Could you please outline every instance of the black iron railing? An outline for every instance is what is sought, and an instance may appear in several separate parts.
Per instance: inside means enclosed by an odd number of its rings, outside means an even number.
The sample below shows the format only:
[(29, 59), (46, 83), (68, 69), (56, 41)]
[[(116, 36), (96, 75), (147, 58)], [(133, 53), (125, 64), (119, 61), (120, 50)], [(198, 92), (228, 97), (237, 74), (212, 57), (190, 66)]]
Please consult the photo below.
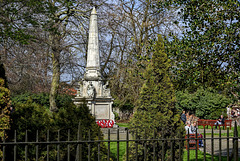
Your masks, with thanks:
[[(83, 159), (83, 149), (86, 149), (84, 154), (88, 156), (87, 160), (91, 160), (92, 153), (92, 149), (98, 150), (96, 155), (97, 160), (101, 160), (101, 148), (100, 143), (105, 143), (107, 151), (106, 152), (107, 160), (111, 160), (111, 143), (114, 142), (116, 143), (116, 150), (117, 152), (114, 158), (118, 161), (121, 159), (119, 154), (120, 148), (120, 142), (126, 142), (125, 153), (125, 160), (130, 160), (129, 156), (130, 150), (130, 143), (135, 143), (134, 154), (136, 155), (134, 160), (143, 160), (148, 160), (146, 155), (149, 153), (147, 143), (151, 142), (153, 146), (151, 150), (153, 160), (158, 160), (160, 159), (165, 160), (165, 155), (161, 155), (162, 158), (158, 158), (157, 144), (161, 144), (161, 152), (166, 152), (165, 142), (169, 144), (170, 149), (168, 149), (171, 155), (170, 160), (176, 160), (172, 154), (174, 153), (174, 144), (178, 142), (179, 149), (186, 151), (187, 155), (186, 160), (192, 160), (190, 152), (195, 150), (195, 154), (194, 159), (198, 161), (198, 153), (199, 149), (203, 152), (203, 160), (210, 160), (205, 156), (210, 154), (213, 161), (215, 156), (214, 151), (218, 151), (218, 160), (222, 161), (221, 160), (223, 155), (222, 150), (222, 141), (225, 140), (226, 142), (225, 148), (226, 150), (226, 157), (228, 161), (232, 160), (237, 161), (239, 157), (238, 140), (239, 140), (237, 128), (234, 129), (233, 136), (230, 137), (229, 129), (225, 130), (227, 135), (223, 137), (221, 129), (219, 131), (218, 136), (214, 136), (214, 129), (211, 130), (211, 136), (207, 137), (205, 128), (203, 131), (202, 138), (196, 133), (193, 137), (187, 134), (186, 137), (176, 138), (170, 138), (166, 139), (162, 138), (156, 138), (156, 134), (150, 139), (139, 139), (129, 134), (129, 130), (127, 128), (124, 134), (125, 139), (120, 139), (119, 128), (116, 133), (116, 139), (111, 139), (111, 129), (108, 129), (108, 133), (104, 135), (108, 138), (105, 140), (100, 140), (101, 137), (99, 132), (98, 138), (91, 139), (90, 129), (88, 135), (88, 139), (83, 139), (82, 134), (79, 127), (77, 136), (77, 140), (71, 140), (70, 130), (67, 131), (67, 136), (66, 140), (60, 140), (61, 133), (60, 129), (57, 133), (57, 139), (54, 141), (50, 139), (49, 131), (47, 131), (46, 137), (46, 141), (39, 141), (39, 133), (40, 132), (36, 131), (36, 141), (28, 141), (28, 131), (26, 131), (25, 136), (25, 141), (17, 141), (17, 131), (14, 132), (14, 137), (13, 141), (7, 141), (4, 137), (0, 145), (2, 152), (2, 160), (5, 161), (7, 152), (6, 153), (6, 149), (14, 151), (12, 152), (13, 156), (12, 157), (14, 161), (19, 160), (17, 151), (18, 147), (24, 147), (24, 157), (23, 157), (26, 161), (29, 160), (28, 155), (30, 149), (35, 151), (35, 160), (45, 160), (50, 161), (50, 155), (55, 155), (53, 158), (58, 161), (62, 160), (61, 155), (61, 148), (65, 148), (65, 152), (67, 157), (63, 160), (73, 160), (81, 161), (86, 159)], [(143, 154), (141, 159), (139, 157), (139, 147), (140, 143), (143, 148)], [(55, 153), (49, 154), (53, 145), (55, 149)], [(199, 148), (199, 142), (201, 139), (204, 146)], [(215, 145), (216, 139), (218, 142), (218, 150)], [(182, 156), (178, 156), (178, 160), (182, 160)], [(207, 144), (210, 151), (212, 152), (207, 152)], [(72, 158), (72, 153), (76, 154), (74, 158)], [(179, 155), (183, 155), (180, 152)], [(192, 148), (194, 150), (189, 150)], [(192, 147), (190, 146), (195, 145)]]

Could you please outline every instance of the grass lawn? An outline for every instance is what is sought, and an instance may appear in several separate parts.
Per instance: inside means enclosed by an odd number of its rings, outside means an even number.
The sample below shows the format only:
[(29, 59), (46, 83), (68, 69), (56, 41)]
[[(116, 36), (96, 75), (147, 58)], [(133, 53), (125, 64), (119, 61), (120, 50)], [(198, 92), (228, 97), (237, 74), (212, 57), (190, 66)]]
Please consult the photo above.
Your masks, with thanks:
[(115, 123), (120, 127), (125, 127), (129, 128), (129, 124), (127, 123)]
[[(190, 161), (194, 161), (196, 160), (195, 156), (196, 158), (195, 150), (190, 150), (189, 153), (189, 159)], [(198, 150), (198, 161), (203, 161), (204, 159), (204, 154), (203, 152)], [(184, 150), (183, 159), (183, 161), (187, 161), (188, 159), (188, 154), (187, 150)], [(206, 154), (206, 160), (211, 160), (211, 155), (207, 153)], [(214, 161), (219, 161), (219, 157), (218, 156), (214, 156)], [(227, 157), (221, 157), (221, 159), (222, 161), (226, 161), (227, 159)]]
[[(197, 129), (204, 129), (202, 125), (201, 125), (197, 127), (199, 128)], [(205, 129), (211, 129), (211, 126), (205, 126)], [(223, 126), (221, 126), (220, 127), (223, 131)], [(212, 127), (215, 128), (215, 127), (216, 126)], [(232, 126), (232, 128), (233, 128), (233, 127)], [(230, 130), (230, 129), (229, 128), (229, 130)]]
[[(119, 142), (119, 161), (122, 161), (123, 159), (124, 153), (125, 155), (126, 147), (126, 142)], [(110, 145), (110, 151), (116, 160), (117, 158), (117, 142), (111, 142)], [(106, 141), (105, 143), (106, 147), (108, 147), (108, 143)]]

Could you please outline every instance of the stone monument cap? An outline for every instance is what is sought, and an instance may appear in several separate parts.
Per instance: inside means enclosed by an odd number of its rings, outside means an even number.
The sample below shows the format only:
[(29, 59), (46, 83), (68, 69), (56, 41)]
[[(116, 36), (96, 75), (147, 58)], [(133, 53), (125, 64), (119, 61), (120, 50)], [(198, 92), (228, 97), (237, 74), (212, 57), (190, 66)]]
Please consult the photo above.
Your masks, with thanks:
[(97, 14), (95, 7), (93, 7), (91, 14), (92, 15), (93, 14)]

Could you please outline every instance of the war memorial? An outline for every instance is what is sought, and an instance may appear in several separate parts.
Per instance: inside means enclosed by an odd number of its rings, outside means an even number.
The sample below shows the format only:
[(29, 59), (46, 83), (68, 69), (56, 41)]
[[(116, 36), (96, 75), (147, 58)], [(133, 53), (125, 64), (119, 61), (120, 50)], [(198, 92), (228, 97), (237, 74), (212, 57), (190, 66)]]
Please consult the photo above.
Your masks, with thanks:
[[(79, 88), (77, 91), (77, 95), (74, 100), (74, 103), (77, 105), (84, 104), (82, 103), (86, 102), (92, 115), (96, 117), (96, 121), (107, 120), (113, 120), (114, 122), (114, 115), (112, 109), (113, 99), (110, 93), (110, 89), (108, 87), (108, 82), (104, 80), (103, 80), (102, 76), (100, 72), (100, 60), (99, 45), (98, 34), (97, 17), (97, 13), (95, 8), (93, 8), (90, 18), (89, 29), (88, 47), (87, 56), (87, 62), (84, 77), (80, 82), (79, 84)], [(103, 83), (106, 82), (105, 84)]]

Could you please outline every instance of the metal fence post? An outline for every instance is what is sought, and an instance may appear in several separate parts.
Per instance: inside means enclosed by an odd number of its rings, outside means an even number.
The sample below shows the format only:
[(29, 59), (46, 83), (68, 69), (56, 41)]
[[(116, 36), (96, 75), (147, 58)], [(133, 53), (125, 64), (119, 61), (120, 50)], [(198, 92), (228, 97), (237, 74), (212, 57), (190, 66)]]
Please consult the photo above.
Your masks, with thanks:
[(163, 135), (162, 138), (162, 160), (165, 160), (165, 140)]
[[(5, 145), (3, 145), (3, 161), (5, 161), (6, 158), (5, 157), (6, 153), (5, 155)], [(5, 143), (5, 130), (4, 128), (3, 135), (3, 143)]]
[[(38, 155), (39, 148), (39, 145), (37, 144), (36, 147), (36, 161), (38, 161), (38, 157), (39, 153)], [(36, 143), (38, 143), (39, 139), (38, 141), (39, 138), (38, 137), (38, 129), (36, 132)]]
[(128, 161), (128, 160), (129, 156), (128, 158), (129, 152), (129, 131), (127, 127), (126, 134), (126, 161)]
[(14, 161), (16, 161), (17, 157), (16, 158), (17, 152), (17, 144), (16, 146), (17, 141), (16, 130), (14, 130), (14, 144), (15, 142), (14, 149)]
[(99, 158), (101, 157), (100, 154), (100, 129), (98, 132), (98, 142), (99, 140), (98, 145), (98, 161), (102, 160)]
[(120, 140), (119, 135), (119, 127), (117, 130), (117, 161), (119, 161), (119, 138)]
[(88, 145), (88, 161), (92, 160), (91, 159), (91, 146), (90, 141), (91, 141), (90, 128), (88, 131), (88, 142), (89, 140)]
[(179, 161), (183, 160), (182, 159), (182, 154), (181, 156), (182, 150), (182, 139), (181, 141), (182, 137), (182, 134), (180, 132), (179, 137)]
[(49, 130), (47, 130), (47, 161), (49, 161)]
[[(25, 148), (25, 161), (27, 161), (28, 155), (27, 156), (28, 152), (28, 144), (26, 143)], [(28, 134), (26, 129), (25, 138), (25, 142), (27, 142), (28, 142), (28, 135), (26, 134)]]
[(227, 129), (227, 161), (229, 161), (229, 126)]
[(213, 128), (212, 126), (211, 140), (211, 160), (213, 161), (214, 159), (214, 133)]
[[(67, 155), (68, 161), (70, 161), (70, 144), (68, 142), (67, 147), (67, 149), (68, 153), (67, 151), (68, 154)], [(66, 141), (70, 141), (70, 129), (68, 129), (68, 140)]]
[[(80, 143), (78, 143), (77, 146), (77, 153), (76, 151), (77, 155), (77, 159), (78, 161), (82, 161), (82, 144)], [(82, 133), (81, 128), (81, 124), (79, 121), (78, 130), (77, 138), (78, 142), (80, 142), (82, 139)]]
[(170, 145), (171, 143), (171, 161), (174, 161), (174, 150), (173, 145), (174, 147), (173, 142), (173, 141), (172, 139)]
[(190, 159), (190, 155), (189, 152), (190, 154), (189, 148), (190, 150), (189, 146), (190, 148), (189, 141), (190, 141), (189, 138), (189, 129), (188, 127), (187, 138), (187, 160), (189, 161)]
[[(156, 141), (154, 140), (153, 143), (153, 161), (157, 160), (156, 159)], [(153, 139), (157, 139), (156, 138), (156, 129), (154, 129), (153, 138)]]
[[(147, 153), (146, 142), (148, 141), (144, 141), (144, 160), (146, 161), (147, 160), (146, 157), (147, 159), (146, 155), (147, 157)], [(144, 136), (145, 134), (144, 139), (147, 139), (146, 133), (146, 129), (145, 128), (144, 134)]]
[(237, 123), (235, 120), (234, 134), (234, 150), (233, 148), (234, 152), (234, 161), (238, 161), (238, 132), (237, 127)]
[(206, 161), (206, 130), (204, 125), (204, 161)]
[(136, 160), (138, 161), (138, 135), (136, 130), (136, 138), (134, 139), (136, 139), (135, 143), (136, 153)]
[(219, 133), (219, 161), (221, 161), (221, 154), (222, 156), (221, 149), (221, 128), (220, 126)]
[(57, 151), (57, 161), (61, 160), (60, 159), (60, 142), (59, 144), (60, 140), (60, 130), (58, 130), (58, 138)]
[(197, 134), (198, 130), (196, 130), (195, 135), (195, 140), (196, 138), (195, 143), (195, 160), (197, 161), (198, 159), (198, 148), (199, 146), (198, 133)]
[(110, 161), (110, 129), (108, 129), (108, 161)]

